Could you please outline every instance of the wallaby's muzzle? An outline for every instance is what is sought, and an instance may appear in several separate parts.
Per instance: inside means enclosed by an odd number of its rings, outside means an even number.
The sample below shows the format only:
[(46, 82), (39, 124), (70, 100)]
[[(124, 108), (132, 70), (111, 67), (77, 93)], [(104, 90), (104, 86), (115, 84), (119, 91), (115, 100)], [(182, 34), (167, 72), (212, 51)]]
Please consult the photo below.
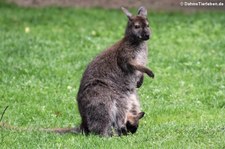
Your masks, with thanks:
[(146, 40), (150, 39), (150, 33), (151, 33), (149, 28), (147, 27), (145, 27), (142, 32), (142, 40)]
[(142, 38), (143, 40), (147, 40), (151, 37), (150, 36), (149, 34), (145, 34)]

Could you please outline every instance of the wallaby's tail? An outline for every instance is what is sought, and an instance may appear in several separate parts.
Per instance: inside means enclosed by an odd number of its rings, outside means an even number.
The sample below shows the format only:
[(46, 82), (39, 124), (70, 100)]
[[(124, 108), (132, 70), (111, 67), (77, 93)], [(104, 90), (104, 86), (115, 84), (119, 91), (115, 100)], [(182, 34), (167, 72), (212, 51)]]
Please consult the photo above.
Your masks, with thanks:
[(10, 125), (6, 123), (2, 122), (0, 122), (0, 128), (8, 129), (13, 130), (18, 130), (16, 131), (24, 130), (24, 128), (20, 128), (13, 126)]
[(80, 127), (72, 127), (70, 128), (52, 128), (42, 129), (41, 127), (40, 131), (48, 132), (52, 133), (51, 132), (55, 133), (64, 134), (68, 133), (77, 134), (81, 132), (81, 131)]
[(81, 132), (81, 131), (80, 127), (64, 128), (32, 128), (28, 127), (26, 128), (13, 126), (3, 122), (2, 121), (4, 115), (6, 110), (7, 110), (8, 106), (7, 105), (3, 112), (0, 119), (0, 128), (3, 129), (7, 129), (17, 131), (36, 131), (49, 132), (63, 134), (67, 133), (71, 133), (76, 134)]
[(55, 133), (64, 134), (68, 133), (77, 134), (81, 132), (81, 131), (80, 127), (63, 128), (27, 128), (12, 126), (6, 123), (0, 122), (0, 127), (6, 129), (17, 131), (39, 131), (44, 132)]

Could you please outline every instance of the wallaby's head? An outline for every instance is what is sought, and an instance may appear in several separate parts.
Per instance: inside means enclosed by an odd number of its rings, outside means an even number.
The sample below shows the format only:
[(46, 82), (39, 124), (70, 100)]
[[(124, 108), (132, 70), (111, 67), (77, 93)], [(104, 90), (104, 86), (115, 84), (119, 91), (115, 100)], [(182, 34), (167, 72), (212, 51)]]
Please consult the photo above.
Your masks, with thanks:
[(143, 117), (145, 113), (143, 112), (141, 112), (136, 115), (129, 115), (127, 121), (126, 125), (127, 129), (127, 131), (131, 132), (132, 134), (136, 132), (138, 128), (139, 122), (139, 120)]
[(142, 7), (141, 6), (138, 10), (138, 14), (134, 16), (126, 9), (126, 8), (122, 7), (121, 8), (128, 18), (128, 22), (125, 34), (127, 37), (132, 39), (136, 41), (141, 41), (148, 40), (150, 38), (150, 34), (149, 23), (147, 17), (147, 12), (146, 8)]

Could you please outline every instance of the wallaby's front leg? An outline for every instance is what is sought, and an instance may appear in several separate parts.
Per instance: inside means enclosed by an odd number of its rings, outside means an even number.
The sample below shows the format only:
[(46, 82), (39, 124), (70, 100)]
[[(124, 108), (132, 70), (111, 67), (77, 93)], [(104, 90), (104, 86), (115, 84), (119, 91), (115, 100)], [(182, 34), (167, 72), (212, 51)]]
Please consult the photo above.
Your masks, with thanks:
[(144, 75), (142, 73), (138, 81), (137, 82), (137, 86), (135, 87), (140, 88), (142, 86), (144, 78)]
[(136, 63), (137, 62), (132, 61), (128, 63), (130, 64), (129, 65), (134, 69), (147, 74), (148, 76), (154, 78), (154, 74), (151, 70), (146, 67)]

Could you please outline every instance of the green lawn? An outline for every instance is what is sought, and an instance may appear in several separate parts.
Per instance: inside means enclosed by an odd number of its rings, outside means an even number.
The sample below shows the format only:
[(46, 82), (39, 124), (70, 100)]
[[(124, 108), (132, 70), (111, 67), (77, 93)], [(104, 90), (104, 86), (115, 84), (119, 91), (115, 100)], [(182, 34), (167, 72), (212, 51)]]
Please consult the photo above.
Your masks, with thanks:
[[(121, 137), (103, 138), (92, 135), (87, 137), (80, 134), (76, 135), (61, 135), (30, 131), (16, 131), (0, 128), (0, 148), (91, 148), (115, 148), (136, 148), (225, 148), (225, 12), (197, 12), (193, 13), (165, 12), (153, 12), (148, 13), (152, 31), (152, 38), (149, 42), (149, 61), (148, 65), (156, 75), (155, 79), (145, 78), (144, 83), (139, 92), (142, 108), (147, 113), (141, 121), (137, 134)], [(65, 127), (79, 125), (80, 121), (77, 105), (75, 100), (82, 74), (87, 64), (99, 53), (104, 49), (122, 38), (127, 20), (124, 14), (119, 10), (68, 8), (22, 8), (11, 5), (0, 4), (0, 114), (8, 104), (8, 109), (5, 114), (3, 120), (13, 126), (34, 128)]]

